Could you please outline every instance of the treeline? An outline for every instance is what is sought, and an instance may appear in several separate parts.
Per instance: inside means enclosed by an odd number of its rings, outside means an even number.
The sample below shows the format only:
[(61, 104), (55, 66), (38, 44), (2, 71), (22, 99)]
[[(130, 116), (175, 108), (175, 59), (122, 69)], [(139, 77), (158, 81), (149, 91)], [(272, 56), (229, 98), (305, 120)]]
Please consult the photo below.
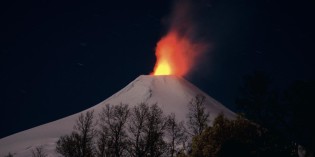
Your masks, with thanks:
[[(133, 107), (129, 107), (128, 104), (120, 104), (116, 105), (106, 104), (99, 114), (95, 116), (94, 111), (88, 111), (78, 117), (71, 134), (60, 137), (56, 144), (56, 152), (65, 157), (226, 157), (235, 156), (250, 157), (273, 156), (284, 157), (297, 156), (297, 147), (294, 142), (284, 139), (276, 133), (265, 128), (258, 124), (248, 120), (240, 115), (233, 119), (227, 119), (223, 114), (219, 114), (209, 127), (209, 115), (206, 111), (205, 106), (205, 96), (198, 95), (190, 101), (188, 108), (188, 112), (186, 121), (177, 121), (175, 114), (165, 115), (160, 107), (156, 104), (151, 104), (142, 103)], [(32, 157), (48, 157), (43, 147), (36, 147), (32, 152)], [(8, 157), (14, 156), (9, 153)]]
[(191, 144), (190, 139), (194, 136), (201, 134), (204, 129), (208, 126), (209, 120), (209, 113), (206, 112), (205, 107), (205, 97), (200, 95), (199, 95), (192, 99), (188, 107), (189, 108), (188, 121), (186, 122), (177, 122), (175, 114), (165, 115), (160, 107), (156, 104), (149, 105), (151, 104), (142, 103), (134, 107), (130, 108), (128, 104), (120, 104), (116, 105), (106, 104), (99, 115), (94, 115), (94, 111), (88, 111), (84, 114), (81, 114), (77, 120), (72, 133), (61, 137), (57, 142), (56, 151), (60, 154), (66, 157), (126, 157), (155, 157), (166, 156), (173, 157), (182, 154), (188, 154), (191, 149)]
[(286, 87), (282, 87), (278, 85), (279, 79), (277, 83), (273, 78), (262, 71), (257, 71), (249, 75), (245, 76), (244, 79), (243, 84), (240, 89), (238, 98), (236, 100), (236, 104), (240, 112), (244, 113), (245, 117), (258, 124), (265, 127), (273, 134), (277, 135), (278, 141), (287, 141), (286, 144), (293, 140), (296, 144), (295, 148), (298, 148), (298, 154), (302, 157), (314, 156), (315, 150), (315, 138), (314, 134), (315, 130), (313, 119), (314, 112), (313, 107), (315, 103), (314, 95), (315, 87), (315, 79), (305, 80), (298, 80), (290, 83), (286, 83)]
[(267, 129), (246, 119), (240, 115), (234, 120), (230, 120), (224, 117), (221, 113), (214, 121), (212, 126), (207, 128), (199, 135), (193, 137), (192, 148), (192, 152), (187, 156), (196, 157), (230, 157), (234, 156), (239, 157), (259, 157), (266, 156), (289, 157), (294, 157), (298, 155), (296, 149), (297, 148), (295, 143), (282, 138), (279, 134), (275, 134)]
[(113, 105), (107, 104), (96, 119), (93, 110), (80, 115), (74, 127), (74, 131), (69, 135), (61, 136), (57, 143), (56, 151), (65, 157), (165, 157), (200, 157), (255, 156), (296, 156), (295, 146), (292, 141), (284, 141), (276, 134), (271, 133), (267, 129), (240, 116), (233, 120), (227, 119), (222, 113), (212, 122), (212, 126), (208, 126), (209, 122), (209, 114), (205, 109), (205, 96), (197, 95), (190, 103), (188, 107), (187, 122), (177, 122), (175, 114), (165, 115), (160, 107), (156, 104), (151, 105), (143, 103), (131, 108), (126, 104)]

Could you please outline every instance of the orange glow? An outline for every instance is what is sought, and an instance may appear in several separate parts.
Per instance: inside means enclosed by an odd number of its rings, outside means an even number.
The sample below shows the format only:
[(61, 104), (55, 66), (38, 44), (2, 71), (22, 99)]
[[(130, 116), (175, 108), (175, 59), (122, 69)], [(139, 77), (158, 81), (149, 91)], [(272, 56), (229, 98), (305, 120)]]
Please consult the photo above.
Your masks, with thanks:
[(171, 75), (172, 73), (171, 68), (167, 61), (163, 60), (165, 61), (160, 61), (154, 72), (154, 75)]
[(201, 48), (199, 44), (193, 44), (187, 37), (183, 36), (179, 36), (177, 32), (175, 31), (171, 31), (158, 42), (157, 45), (155, 54), (157, 58), (157, 61), (155, 65), (154, 70), (151, 74), (156, 75), (170, 75), (185, 76), (193, 66), (195, 60), (199, 53)]

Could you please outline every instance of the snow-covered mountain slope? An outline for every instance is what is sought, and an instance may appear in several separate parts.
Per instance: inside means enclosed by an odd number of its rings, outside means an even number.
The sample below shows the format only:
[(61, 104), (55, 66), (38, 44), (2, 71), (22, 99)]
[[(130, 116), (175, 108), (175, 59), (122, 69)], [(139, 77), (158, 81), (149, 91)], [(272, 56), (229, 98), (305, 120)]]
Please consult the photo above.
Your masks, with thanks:
[(16, 157), (20, 157), (31, 156), (31, 150), (38, 146), (43, 146), (49, 157), (59, 156), (55, 151), (55, 144), (59, 137), (63, 135), (68, 134), (72, 131), (75, 121), (80, 113), (90, 110), (94, 110), (94, 114), (97, 116), (104, 106), (106, 104), (114, 104), (125, 103), (130, 105), (131, 107), (140, 103), (145, 102), (150, 104), (157, 103), (163, 110), (165, 114), (174, 113), (179, 121), (186, 120), (186, 116), (188, 112), (188, 105), (192, 98), (199, 94), (206, 96), (206, 108), (210, 115), (210, 119), (214, 119), (220, 112), (224, 113), (227, 117), (231, 118), (235, 117), (235, 114), (218, 102), (184, 79), (176, 76), (158, 76), (142, 75), (133, 81), (124, 88), (104, 101), (86, 110), (76, 114), (33, 128), (20, 132), (4, 138), (0, 139), (0, 157), (7, 155), (10, 151)]

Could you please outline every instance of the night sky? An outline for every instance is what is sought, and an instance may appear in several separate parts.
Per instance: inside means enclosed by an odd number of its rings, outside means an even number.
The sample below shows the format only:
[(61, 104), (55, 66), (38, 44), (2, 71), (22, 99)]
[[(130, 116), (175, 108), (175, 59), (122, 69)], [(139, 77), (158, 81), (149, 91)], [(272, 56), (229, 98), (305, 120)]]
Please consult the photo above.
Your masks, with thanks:
[[(156, 43), (168, 30), (168, 19), (173, 7), (173, 2), (169, 0), (105, 1), (74, 1), (35, 0), (31, 1), (0, 1), (0, 103), (1, 107), (0, 122), (0, 138), (42, 124), (73, 114), (93, 106), (112, 95), (142, 74), (149, 74), (153, 69), (155, 62), (154, 50)], [(245, 75), (250, 74), (257, 70), (263, 71), (271, 77), (275, 87), (280, 89), (285, 88), (295, 80), (304, 80), (315, 79), (314, 74), (314, 36), (315, 2), (311, 0), (290, 1), (284, 0), (197, 0), (203, 9), (198, 15), (197, 24), (202, 26), (200, 31), (208, 40), (214, 48), (203, 56), (203, 60), (186, 79), (192, 82), (211, 96), (221, 102), (229, 108), (235, 109), (234, 101)]]

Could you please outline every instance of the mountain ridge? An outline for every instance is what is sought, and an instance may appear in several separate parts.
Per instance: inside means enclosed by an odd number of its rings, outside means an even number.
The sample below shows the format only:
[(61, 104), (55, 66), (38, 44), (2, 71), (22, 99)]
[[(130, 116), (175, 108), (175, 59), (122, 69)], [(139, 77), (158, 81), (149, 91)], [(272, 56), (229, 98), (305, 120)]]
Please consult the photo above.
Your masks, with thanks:
[(229, 118), (235, 117), (235, 114), (217, 101), (183, 78), (172, 75), (163, 75), (159, 76), (147, 75), (141, 75), (119, 91), (103, 101), (85, 110), (69, 116), (32, 128), (26, 130), (0, 139), (0, 156), (7, 155), (9, 152), (16, 153), (15, 157), (30, 155), (30, 150), (40, 145), (44, 145), (50, 156), (57, 156), (55, 149), (55, 143), (61, 135), (69, 134), (72, 131), (74, 123), (78, 116), (80, 114), (90, 110), (95, 110), (95, 117), (97, 117), (99, 113), (106, 104), (110, 104), (114, 105), (122, 103), (127, 104), (131, 107), (143, 102), (145, 103), (152, 104), (157, 103), (162, 109), (165, 114), (175, 113), (176, 117), (179, 121), (184, 121), (188, 112), (188, 108), (187, 107), (192, 98), (193, 98), (198, 94), (204, 95), (205, 97), (206, 110), (210, 113), (210, 120), (212, 120), (221, 112)]

